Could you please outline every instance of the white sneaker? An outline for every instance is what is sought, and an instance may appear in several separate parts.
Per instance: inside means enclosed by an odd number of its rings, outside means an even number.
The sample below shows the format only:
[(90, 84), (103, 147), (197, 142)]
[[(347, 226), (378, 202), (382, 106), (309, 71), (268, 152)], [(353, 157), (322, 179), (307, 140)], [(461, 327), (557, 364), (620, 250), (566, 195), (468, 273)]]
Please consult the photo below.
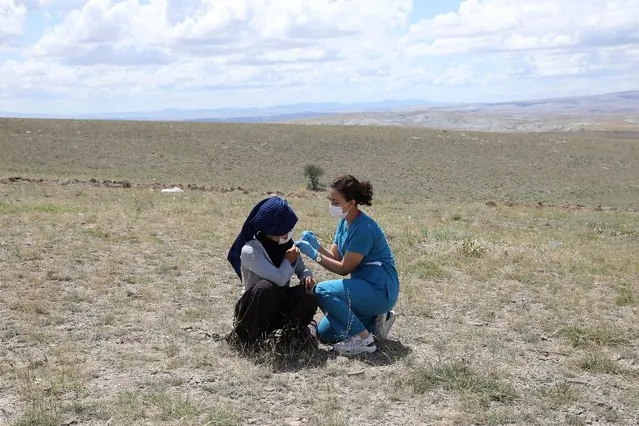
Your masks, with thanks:
[(375, 324), (375, 333), (374, 333), (376, 337), (385, 339), (388, 337), (391, 328), (396, 318), (396, 315), (394, 311), (390, 311), (387, 313), (381, 314), (376, 317)]
[(333, 350), (342, 355), (348, 356), (357, 355), (363, 353), (371, 353), (376, 352), (377, 348), (374, 342), (373, 334), (369, 334), (369, 336), (365, 338), (362, 338), (356, 335), (344, 341), (333, 344)]

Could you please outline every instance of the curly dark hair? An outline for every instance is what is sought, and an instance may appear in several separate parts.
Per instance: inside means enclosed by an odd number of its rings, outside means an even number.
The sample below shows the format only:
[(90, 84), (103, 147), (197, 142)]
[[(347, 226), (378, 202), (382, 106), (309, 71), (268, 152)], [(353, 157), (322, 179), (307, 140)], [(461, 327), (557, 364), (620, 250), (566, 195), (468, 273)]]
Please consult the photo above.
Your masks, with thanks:
[(347, 201), (355, 200), (357, 204), (371, 206), (373, 199), (373, 189), (372, 184), (368, 181), (360, 181), (352, 175), (346, 175), (335, 178), (329, 186), (341, 193)]

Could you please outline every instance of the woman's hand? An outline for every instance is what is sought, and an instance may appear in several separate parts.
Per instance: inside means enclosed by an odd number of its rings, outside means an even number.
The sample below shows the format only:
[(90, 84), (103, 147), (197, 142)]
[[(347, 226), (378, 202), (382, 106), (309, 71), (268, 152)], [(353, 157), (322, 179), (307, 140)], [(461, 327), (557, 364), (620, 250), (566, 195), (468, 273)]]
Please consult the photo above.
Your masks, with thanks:
[(301, 234), (301, 238), (300, 239), (309, 243), (314, 250), (319, 251), (320, 247), (320, 244), (315, 234), (311, 231), (306, 230)]
[(285, 259), (287, 259), (292, 266), (296, 261), (298, 257), (300, 251), (295, 245), (288, 249), (285, 255)]
[(305, 276), (307, 277), (302, 277), (301, 282), (307, 289), (313, 289), (316, 283), (313, 277), (309, 276)]
[(317, 250), (312, 247), (310, 243), (304, 240), (300, 240), (295, 242), (295, 246), (299, 248), (300, 251), (307, 256), (312, 259), (315, 259), (317, 256)]

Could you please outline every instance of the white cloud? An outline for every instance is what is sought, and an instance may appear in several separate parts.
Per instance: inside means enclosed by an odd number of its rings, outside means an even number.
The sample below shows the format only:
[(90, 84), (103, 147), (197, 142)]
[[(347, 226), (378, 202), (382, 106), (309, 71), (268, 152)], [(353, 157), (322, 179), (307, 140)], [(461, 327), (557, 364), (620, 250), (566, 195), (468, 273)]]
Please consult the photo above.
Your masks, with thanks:
[(617, 45), (621, 43), (637, 43), (639, 39), (639, 4), (634, 0), (566, 0), (558, 1), (542, 0), (524, 3), (512, 0), (467, 0), (462, 2), (458, 12), (441, 15), (433, 19), (423, 21), (411, 27), (406, 37), (405, 43), (420, 42), (433, 46), (437, 45), (442, 49), (434, 49), (433, 53), (450, 54), (481, 50), (486, 51), (566, 47), (583, 47)]
[(22, 4), (13, 0), (0, 0), (0, 49), (8, 42), (22, 34), (25, 20), (27, 12), (27, 8)]
[[(207, 103), (212, 101), (262, 104), (305, 101), (407, 96), (429, 98), (433, 93), (455, 94), (459, 100), (483, 94), (494, 96), (496, 91), (524, 96), (521, 81), (531, 93), (552, 92), (553, 85), (588, 92), (593, 90), (588, 78), (609, 81), (619, 86), (639, 85), (639, 4), (634, 0), (540, 0), (524, 3), (514, 0), (463, 0), (459, 10), (409, 25), (412, 0), (309, 0), (303, 1), (247, 0), (32, 0), (28, 9), (64, 15), (32, 45), (22, 47), (22, 56), (0, 64), (0, 88), (16, 100), (22, 93), (39, 91), (52, 97), (63, 92), (70, 99), (118, 99), (128, 105), (147, 98), (150, 107), (172, 107), (171, 102)], [(0, 14), (0, 40), (18, 37), (23, 28), (27, 2), (0, 0), (0, 5), (10, 4), (14, 15)], [(575, 84), (566, 84), (566, 78), (574, 78)]]
[[(616, 48), (620, 46), (635, 46), (639, 44), (639, 4), (634, 0), (619, 0), (615, 1), (599, 0), (584, 1), (580, 0), (540, 1), (523, 3), (511, 0), (465, 0), (457, 12), (441, 15), (411, 26), (403, 40), (404, 45), (409, 53), (417, 57), (457, 55), (486, 55), (504, 53), (530, 55), (532, 64), (547, 63), (550, 55), (560, 62), (563, 54), (565, 61), (565, 73), (586, 72), (589, 66), (576, 66), (575, 61), (580, 53), (597, 49)], [(547, 75), (548, 67), (535, 65), (542, 75)], [(554, 66), (553, 74), (561, 73), (558, 67)], [(598, 61), (604, 57), (592, 57)]]
[(435, 78), (433, 82), (437, 85), (454, 86), (458, 86), (470, 83), (471, 82), (472, 70), (469, 65), (462, 65), (450, 68), (442, 75)]
[(406, 24), (411, 2), (404, 0), (317, 0), (310, 2), (285, 2), (269, 0), (191, 0), (184, 2), (173, 0), (152, 0), (144, 4), (131, 0), (115, 2), (108, 0), (89, 0), (83, 7), (70, 13), (62, 24), (47, 32), (35, 47), (35, 55), (61, 57), (82, 56), (101, 44), (142, 46), (146, 49), (170, 48), (184, 55), (203, 56), (207, 57), (226, 55), (240, 51), (249, 53), (329, 46), (339, 44), (341, 39), (354, 38), (383, 41), (396, 29)]

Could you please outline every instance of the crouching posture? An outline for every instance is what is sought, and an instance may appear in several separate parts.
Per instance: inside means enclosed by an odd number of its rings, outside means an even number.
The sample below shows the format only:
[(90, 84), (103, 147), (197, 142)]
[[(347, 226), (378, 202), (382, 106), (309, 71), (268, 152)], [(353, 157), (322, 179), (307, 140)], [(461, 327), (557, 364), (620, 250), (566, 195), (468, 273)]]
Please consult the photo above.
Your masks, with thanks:
[[(235, 307), (234, 328), (231, 337), (244, 344), (251, 345), (278, 329), (289, 329), (310, 336), (308, 325), (310, 324), (317, 309), (316, 297), (312, 290), (315, 284), (312, 273), (306, 266), (292, 239), (292, 231), (298, 219), (295, 213), (284, 199), (277, 197), (271, 197), (261, 201), (254, 207), (245, 221), (242, 229), (228, 253), (228, 260), (242, 281), (242, 294)], [(300, 281), (292, 283), (291, 278), (295, 273)]]
[(399, 282), (394, 256), (382, 229), (372, 218), (359, 209), (361, 205), (371, 206), (373, 194), (372, 185), (367, 181), (361, 182), (353, 176), (347, 175), (334, 180), (329, 187), (329, 214), (339, 220), (333, 243), (329, 248), (322, 247), (313, 232), (306, 230), (296, 244), (304, 254), (315, 260), (321, 266), (327, 270), (343, 276), (351, 277), (320, 282), (314, 289), (321, 309), (325, 315), (317, 330), (321, 339), (328, 342), (335, 342), (334, 349), (340, 354), (351, 355), (377, 351), (372, 332), (379, 338), (387, 338), (395, 318), (393, 308), (399, 297)]

